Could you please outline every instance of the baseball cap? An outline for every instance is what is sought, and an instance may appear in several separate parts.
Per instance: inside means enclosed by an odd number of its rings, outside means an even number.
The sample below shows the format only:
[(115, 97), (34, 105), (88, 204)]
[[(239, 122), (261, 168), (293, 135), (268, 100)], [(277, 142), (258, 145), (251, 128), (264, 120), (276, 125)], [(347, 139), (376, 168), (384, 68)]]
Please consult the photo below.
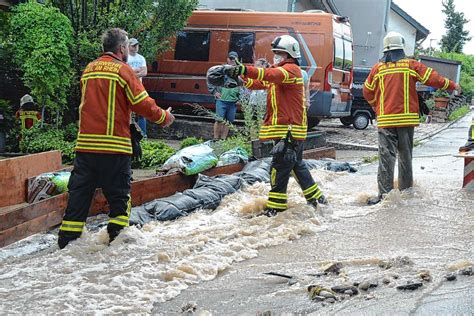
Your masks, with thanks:
[(29, 103), (34, 103), (34, 101), (33, 99), (29, 94), (25, 94), (20, 100), (20, 106), (24, 106), (22, 105)]
[(129, 40), (129, 44), (132, 46), (136, 46), (135, 45), (139, 44), (139, 42), (136, 38), (132, 38)]
[(228, 56), (229, 58), (238, 59), (238, 56), (237, 52), (233, 51), (229, 52)]

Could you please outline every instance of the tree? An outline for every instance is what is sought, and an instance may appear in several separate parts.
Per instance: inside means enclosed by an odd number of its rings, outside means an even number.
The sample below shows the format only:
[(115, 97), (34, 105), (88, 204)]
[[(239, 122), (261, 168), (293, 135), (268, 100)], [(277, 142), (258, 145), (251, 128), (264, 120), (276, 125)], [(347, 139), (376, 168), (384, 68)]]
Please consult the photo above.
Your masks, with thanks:
[(10, 31), (9, 50), (14, 62), (23, 73), (22, 78), (24, 84), (28, 87), (38, 103), (59, 115), (62, 111), (66, 103), (66, 97), (71, 84), (72, 65), (69, 51), (72, 41), (72, 28), (68, 18), (60, 13), (58, 9), (33, 2), (28, 2), (14, 7), (10, 23)]
[(100, 35), (109, 27), (119, 27), (127, 31), (130, 37), (135, 37), (139, 39), (141, 45), (140, 52), (150, 64), (155, 60), (157, 54), (169, 49), (169, 39), (185, 26), (187, 19), (198, 4), (198, 0), (74, 0), (49, 0), (48, 2), (59, 9), (69, 19), (74, 31), (74, 40), (72, 54), (75, 71), (73, 94), (70, 98), (71, 112), (75, 112), (80, 97), (79, 90), (79, 78), (83, 70), (88, 63), (98, 57), (101, 51)]
[(444, 8), (442, 11), (446, 16), (445, 22), (445, 26), (447, 33), (443, 35), (441, 41), (441, 45), (442, 51), (449, 52), (461, 53), (463, 49), (465, 43), (471, 39), (469, 35), (469, 31), (464, 30), (464, 25), (470, 21), (464, 17), (464, 13), (455, 11), (454, 0), (444, 0), (442, 4)]

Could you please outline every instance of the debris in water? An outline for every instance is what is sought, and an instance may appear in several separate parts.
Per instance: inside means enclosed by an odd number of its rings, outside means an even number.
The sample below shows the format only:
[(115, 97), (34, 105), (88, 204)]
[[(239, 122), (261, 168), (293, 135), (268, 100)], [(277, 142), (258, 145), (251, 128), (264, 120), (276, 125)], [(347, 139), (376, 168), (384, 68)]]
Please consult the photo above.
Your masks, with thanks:
[(459, 274), (460, 273), (462, 275), (472, 276), (473, 274), (473, 267), (467, 267), (467, 268), (460, 270)]
[(457, 279), (455, 278), (457, 278), (455, 274), (448, 274), (443, 277), (448, 281), (453, 281)]
[(358, 291), (357, 287), (350, 285), (337, 285), (339, 286), (335, 286), (331, 287), (331, 290), (337, 293), (345, 294), (354, 295), (358, 294), (359, 291)]
[(326, 273), (330, 273), (339, 274), (343, 266), (342, 263), (338, 262), (334, 263), (331, 263), (324, 266), (323, 266), (322, 270)]
[(267, 272), (263, 273), (263, 274), (275, 276), (281, 277), (289, 279), (296, 279), (292, 276), (283, 274), (274, 272)]
[(398, 257), (387, 260), (383, 260), (379, 263), (379, 267), (383, 269), (389, 269), (395, 267), (399, 267), (409, 265), (413, 265), (413, 262), (409, 257), (405, 256), (398, 256)]
[(417, 282), (407, 281), (409, 282), (405, 285), (400, 285), (396, 287), (399, 290), (408, 290), (412, 291), (417, 289), (423, 285), (421, 282)]
[(331, 298), (329, 297), (335, 298), (335, 294), (332, 290), (319, 285), (309, 285), (307, 289), (309, 297), (309, 298), (313, 300), (317, 296), (325, 297), (326, 298)]
[(430, 271), (426, 270), (423, 270), (418, 273), (418, 277), (424, 281), (429, 282), (433, 279), (432, 278)]
[(181, 307), (181, 312), (184, 313), (193, 313), (195, 312), (197, 308), (197, 304), (194, 302), (190, 302)]

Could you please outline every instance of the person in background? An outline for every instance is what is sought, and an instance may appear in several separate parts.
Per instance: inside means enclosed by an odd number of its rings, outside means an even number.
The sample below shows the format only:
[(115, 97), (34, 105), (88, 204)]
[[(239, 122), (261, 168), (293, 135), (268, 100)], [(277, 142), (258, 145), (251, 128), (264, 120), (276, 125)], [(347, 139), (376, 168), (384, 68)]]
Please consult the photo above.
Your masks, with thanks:
[[(129, 55), (127, 63), (133, 70), (137, 76), (140, 80), (147, 75), (147, 67), (145, 58), (140, 54), (138, 53), (139, 49), (139, 41), (135, 38), (131, 38), (130, 41), (129, 51)], [(140, 115), (136, 115), (136, 119), (137, 123), (141, 130), (141, 132), (144, 138), (147, 138), (146, 119)]]
[(412, 153), (413, 145), (414, 127), (419, 125), (420, 121), (419, 112), (419, 101), (416, 89), (416, 83), (420, 82), (425, 85), (446, 90), (461, 90), (460, 86), (450, 80), (439, 75), (436, 71), (420, 62), (406, 57), (404, 52), (405, 40), (398, 32), (389, 32), (383, 40), (384, 54), (380, 62), (373, 66), (369, 75), (364, 84), (363, 91), (364, 97), (373, 108), (377, 116), (379, 164), (377, 180), (378, 184), (378, 196), (368, 199), (367, 204), (372, 205), (379, 203), (385, 195), (394, 188), (394, 170), (396, 158), (398, 151), (398, 187), (400, 191), (413, 187)]
[[(216, 101), (215, 108), (216, 106), (216, 114), (217, 118), (214, 127), (214, 140), (226, 139), (228, 135), (229, 131), (228, 123), (233, 123), (235, 119), (235, 116), (240, 95), (240, 87), (228, 88), (215, 86), (208, 83), (208, 91), (215, 97)], [(235, 51), (228, 52), (227, 63), (229, 65), (235, 65), (239, 55)]]
[(33, 98), (29, 94), (25, 94), (20, 100), (20, 107), (15, 116), (21, 121), (21, 131), (32, 128), (37, 122), (41, 120), (41, 115), (36, 109), (36, 105)]
[(307, 108), (304, 99), (304, 82), (298, 60), (301, 56), (298, 40), (289, 35), (283, 35), (275, 38), (271, 45), (274, 56), (274, 65), (270, 68), (262, 68), (247, 66), (242, 64), (226, 67), (225, 72), (231, 77), (242, 76), (245, 88), (259, 90), (267, 89), (267, 109), (265, 119), (260, 131), (259, 137), (261, 141), (273, 140), (272, 159), (270, 173), (270, 182), (271, 186), (264, 215), (271, 217), (287, 209), (287, 190), (290, 174), (294, 173), (295, 177), (303, 192), (305, 198), (309, 204), (317, 208), (318, 204), (328, 204), (327, 200), (312, 177), (306, 164), (302, 159), (305, 141), (307, 134)]
[(468, 139), (467, 143), (459, 148), (459, 152), (468, 152), (474, 150), (474, 116), (473, 116), (470, 128), (469, 129), (468, 135)]
[(110, 209), (107, 230), (110, 242), (114, 240), (123, 228), (128, 226), (131, 207), (130, 187), (131, 183), (131, 166), (132, 144), (130, 124), (131, 111), (135, 112), (163, 127), (173, 124), (174, 118), (170, 111), (161, 109), (148, 94), (133, 70), (126, 62), (129, 54), (129, 42), (127, 32), (118, 28), (112, 28), (104, 32), (102, 36), (103, 54), (97, 59), (88, 64), (81, 77), (81, 105), (79, 109), (79, 130), (75, 149), (76, 153), (73, 170), (68, 185), (69, 196), (66, 209), (58, 235), (58, 246), (62, 249), (72, 241), (80, 237), (83, 231), (91, 203), (97, 187), (102, 188)]

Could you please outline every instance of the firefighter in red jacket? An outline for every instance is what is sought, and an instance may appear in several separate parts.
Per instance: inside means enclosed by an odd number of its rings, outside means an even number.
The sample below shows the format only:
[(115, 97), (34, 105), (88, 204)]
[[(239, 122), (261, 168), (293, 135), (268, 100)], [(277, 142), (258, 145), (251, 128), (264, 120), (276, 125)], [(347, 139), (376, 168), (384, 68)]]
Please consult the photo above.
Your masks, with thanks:
[(16, 118), (21, 120), (21, 130), (29, 129), (35, 125), (41, 119), (41, 115), (35, 108), (35, 104), (33, 98), (29, 94), (25, 94), (20, 100), (20, 109), (16, 113)]
[(416, 87), (417, 82), (440, 89), (449, 90), (455, 89), (460, 91), (460, 87), (452, 81), (439, 75), (436, 71), (415, 60), (406, 58), (404, 51), (405, 40), (398, 32), (389, 32), (383, 40), (384, 54), (380, 62), (374, 66), (364, 84), (363, 93), (366, 100), (372, 105), (377, 116), (378, 137), (379, 141), (378, 196), (369, 199), (367, 204), (372, 205), (380, 202), (384, 195), (393, 190), (394, 170), (396, 155), (398, 151), (398, 185), (400, 191), (413, 187), (412, 158), (414, 127), (419, 125), (419, 105)]
[(264, 214), (270, 217), (287, 209), (287, 187), (290, 175), (293, 171), (307, 201), (317, 208), (318, 203), (327, 204), (327, 200), (313, 179), (305, 163), (302, 159), (304, 144), (307, 134), (307, 112), (304, 90), (304, 83), (298, 60), (301, 56), (298, 41), (288, 35), (283, 35), (275, 38), (272, 44), (272, 50), (274, 54), (274, 66), (270, 68), (260, 68), (242, 65), (234, 66), (227, 66), (225, 71), (228, 76), (235, 77), (242, 74), (246, 88), (254, 90), (267, 89), (267, 112), (259, 136), (261, 141), (274, 140), (274, 146), (272, 150), (271, 175), (270, 173), (271, 187)]
[(81, 78), (81, 102), (79, 108), (79, 128), (74, 166), (68, 185), (69, 197), (65, 214), (59, 231), (58, 246), (63, 249), (70, 241), (81, 237), (96, 187), (101, 187), (106, 198), (110, 209), (107, 230), (111, 241), (115, 239), (121, 230), (129, 225), (129, 218), (131, 207), (130, 189), (132, 144), (130, 126), (131, 112), (135, 112), (164, 127), (169, 126), (175, 119), (171, 113), (160, 108), (148, 94), (132, 69), (127, 63), (129, 39), (126, 32), (122, 29), (114, 28), (106, 31), (102, 36), (103, 54), (96, 60), (88, 64)]

